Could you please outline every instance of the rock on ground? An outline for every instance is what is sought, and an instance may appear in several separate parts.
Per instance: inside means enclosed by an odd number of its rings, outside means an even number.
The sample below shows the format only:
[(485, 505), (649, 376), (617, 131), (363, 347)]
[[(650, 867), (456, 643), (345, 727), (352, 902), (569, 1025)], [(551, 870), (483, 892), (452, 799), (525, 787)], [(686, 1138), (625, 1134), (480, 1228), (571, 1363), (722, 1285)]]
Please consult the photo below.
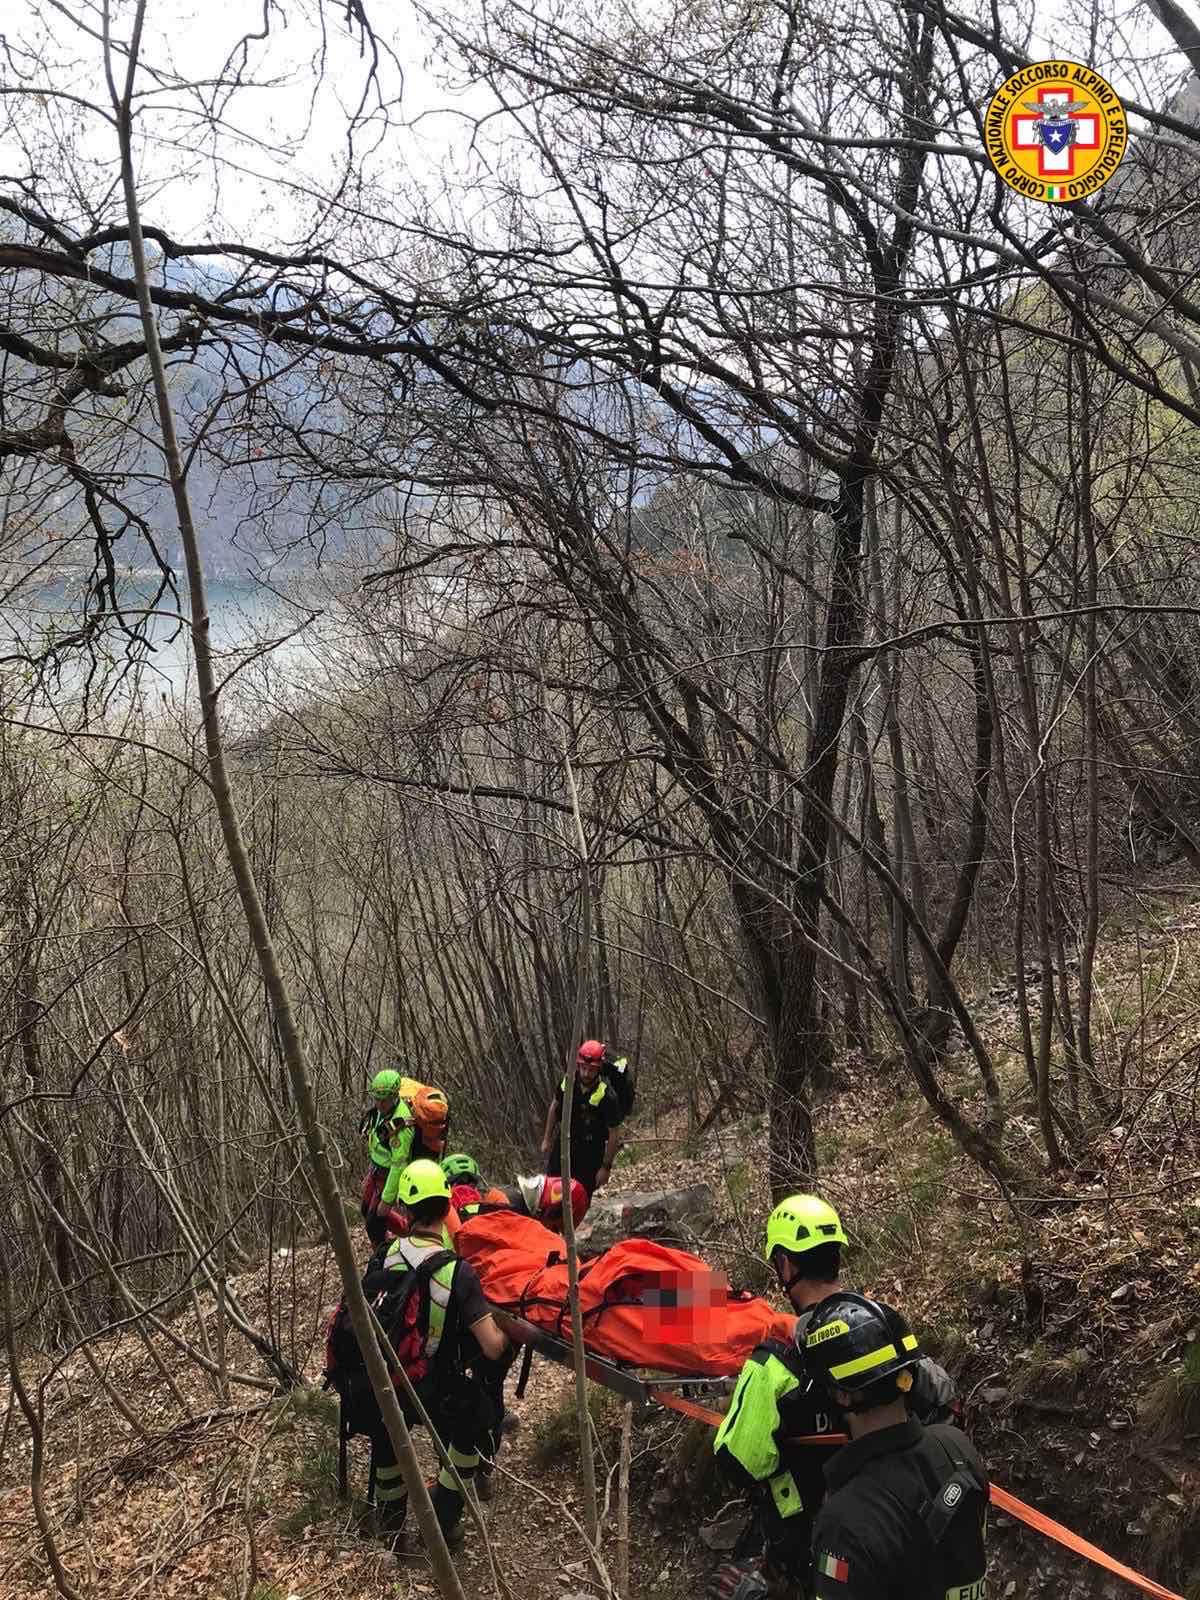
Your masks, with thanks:
[(603, 1250), (623, 1239), (634, 1237), (645, 1238), (687, 1249), (694, 1249), (714, 1220), (716, 1205), (714, 1193), (707, 1183), (698, 1183), (684, 1189), (643, 1191), (595, 1197), (577, 1236), (580, 1246), (592, 1251)]

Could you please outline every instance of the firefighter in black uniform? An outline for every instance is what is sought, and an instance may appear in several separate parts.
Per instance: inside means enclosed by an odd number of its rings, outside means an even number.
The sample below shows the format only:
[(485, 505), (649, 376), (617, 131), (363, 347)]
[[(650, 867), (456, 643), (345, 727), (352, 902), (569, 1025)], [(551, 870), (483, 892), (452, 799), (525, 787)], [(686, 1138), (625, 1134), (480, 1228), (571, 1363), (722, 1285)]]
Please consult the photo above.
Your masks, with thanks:
[[(617, 1092), (604, 1070), (606, 1050), (602, 1042), (588, 1039), (582, 1043), (577, 1053), (571, 1121), (570, 1156), (572, 1175), (583, 1185), (589, 1198), (607, 1182), (620, 1142), (619, 1126), (626, 1114)], [(548, 1106), (541, 1147), (545, 1159), (545, 1174), (559, 1177), (561, 1162), (559, 1136), (567, 1084), (564, 1077)]]
[(909, 1415), (906, 1402), (921, 1355), (917, 1341), (898, 1312), (859, 1295), (840, 1290), (813, 1309), (805, 1336), (805, 1366), (812, 1382), (847, 1418), (850, 1440), (824, 1467), (828, 1493), (816, 1520), (813, 1538), (815, 1594), (818, 1600), (982, 1600), (986, 1590), (985, 1530), (989, 1480), (967, 1435), (948, 1423), (925, 1426)]
[[(767, 1221), (765, 1254), (798, 1317), (795, 1344), (770, 1339), (756, 1347), (742, 1369), (729, 1408), (713, 1442), (718, 1462), (731, 1480), (756, 1491), (756, 1520), (739, 1551), (746, 1556), (765, 1551), (765, 1575), (778, 1593), (810, 1593), (813, 1520), (825, 1496), (824, 1466), (838, 1447), (789, 1443), (800, 1438), (845, 1431), (845, 1420), (832, 1400), (811, 1382), (804, 1363), (804, 1338), (814, 1307), (840, 1288), (841, 1249), (848, 1242), (837, 1212), (819, 1196), (799, 1193), (780, 1202)], [(920, 1363), (909, 1399), (910, 1410), (923, 1421), (940, 1421), (952, 1415), (953, 1385), (943, 1370), (928, 1358)], [(718, 1588), (737, 1579), (732, 1563)]]

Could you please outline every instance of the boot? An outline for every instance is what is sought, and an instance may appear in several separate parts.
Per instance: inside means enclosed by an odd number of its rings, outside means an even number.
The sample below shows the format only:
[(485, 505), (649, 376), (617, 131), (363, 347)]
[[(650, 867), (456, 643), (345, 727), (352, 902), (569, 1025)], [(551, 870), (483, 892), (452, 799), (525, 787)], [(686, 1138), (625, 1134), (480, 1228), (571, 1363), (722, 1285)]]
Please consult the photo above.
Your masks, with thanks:
[(432, 1502), (439, 1525), (448, 1545), (456, 1545), (461, 1543), (465, 1537), (465, 1529), (463, 1522), (464, 1500), (457, 1491), (437, 1482), (432, 1490)]
[(377, 1523), (379, 1535), (383, 1542), (395, 1550), (401, 1549), (404, 1544), (408, 1499), (406, 1494), (398, 1499), (382, 1502), (377, 1507)]

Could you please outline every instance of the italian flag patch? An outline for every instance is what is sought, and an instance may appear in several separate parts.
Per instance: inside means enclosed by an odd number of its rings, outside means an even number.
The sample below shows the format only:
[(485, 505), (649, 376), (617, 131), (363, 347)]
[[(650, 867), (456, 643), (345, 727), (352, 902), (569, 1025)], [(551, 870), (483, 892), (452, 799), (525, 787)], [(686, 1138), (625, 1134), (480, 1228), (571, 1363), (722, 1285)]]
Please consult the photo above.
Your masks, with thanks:
[(1065, 187), (1060, 185), (1054, 185), (1048, 184), (1046, 187), (1046, 195), (1048, 200), (1057, 200), (1065, 196)]
[(843, 1559), (827, 1553), (821, 1553), (817, 1563), (818, 1569), (823, 1575), (840, 1582), (848, 1582), (848, 1563)]

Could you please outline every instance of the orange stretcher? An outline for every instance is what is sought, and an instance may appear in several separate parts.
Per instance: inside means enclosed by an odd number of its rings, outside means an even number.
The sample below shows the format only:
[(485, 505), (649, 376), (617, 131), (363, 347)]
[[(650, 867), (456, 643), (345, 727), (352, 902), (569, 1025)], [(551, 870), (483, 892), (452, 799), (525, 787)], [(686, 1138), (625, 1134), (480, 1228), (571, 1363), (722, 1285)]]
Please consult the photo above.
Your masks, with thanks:
[[(655, 1403), (716, 1427), (722, 1414), (697, 1403), (697, 1394), (738, 1373), (755, 1346), (767, 1338), (792, 1340), (796, 1318), (779, 1313), (764, 1299), (730, 1293), (723, 1280), (698, 1257), (645, 1240), (631, 1238), (580, 1264), (580, 1305), (583, 1318), (587, 1377), (631, 1400)], [(527, 1348), (518, 1393), (523, 1392), (533, 1351), (565, 1365), (573, 1365), (565, 1241), (531, 1218), (501, 1210), (464, 1221), (456, 1237), (457, 1251), (475, 1266), (485, 1292), (507, 1331)], [(997, 1508), (1157, 1600), (1182, 1600), (1181, 1596), (1145, 1576), (993, 1483), (989, 1497)], [(824, 1446), (844, 1442), (844, 1436), (824, 1435), (790, 1441)], [(666, 1378), (640, 1376), (636, 1368), (676, 1375)]]
[[(736, 1376), (753, 1349), (766, 1338), (792, 1340), (796, 1318), (779, 1313), (764, 1298), (732, 1293), (724, 1279), (697, 1256), (645, 1240), (631, 1238), (580, 1264), (579, 1291), (586, 1346), (592, 1355), (686, 1377)], [(457, 1252), (475, 1266), (488, 1299), (496, 1307), (549, 1334), (569, 1338), (570, 1321), (565, 1241), (533, 1219), (508, 1211), (494, 1211), (466, 1219), (455, 1237)]]

